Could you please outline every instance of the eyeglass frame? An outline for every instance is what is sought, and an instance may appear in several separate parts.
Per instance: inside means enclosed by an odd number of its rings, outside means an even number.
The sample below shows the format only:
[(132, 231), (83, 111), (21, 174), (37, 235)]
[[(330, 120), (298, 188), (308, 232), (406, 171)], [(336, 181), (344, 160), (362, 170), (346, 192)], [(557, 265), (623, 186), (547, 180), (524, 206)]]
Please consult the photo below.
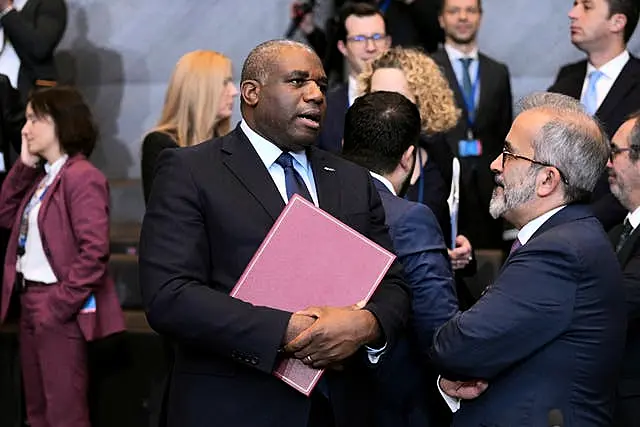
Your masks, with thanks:
[(624, 152), (629, 152), (633, 149), (630, 145), (630, 147), (622, 148), (613, 143), (610, 143), (609, 161), (613, 162), (615, 157), (619, 154), (623, 153)]
[(506, 156), (509, 156), (516, 159), (520, 159), (525, 160), (537, 165), (545, 167), (550, 167), (555, 168), (558, 172), (562, 181), (563, 181), (565, 185), (569, 186), (568, 180), (563, 172), (558, 167), (546, 162), (541, 162), (519, 154), (513, 153), (505, 146), (504, 146), (501, 153), (502, 157), (502, 168), (504, 169), (505, 166)]
[(389, 34), (379, 33), (375, 33), (370, 36), (363, 35), (347, 36), (346, 38), (347, 42), (356, 43), (365, 46), (370, 40), (374, 45), (377, 43), (383, 41), (387, 41), (388, 43), (389, 38)]

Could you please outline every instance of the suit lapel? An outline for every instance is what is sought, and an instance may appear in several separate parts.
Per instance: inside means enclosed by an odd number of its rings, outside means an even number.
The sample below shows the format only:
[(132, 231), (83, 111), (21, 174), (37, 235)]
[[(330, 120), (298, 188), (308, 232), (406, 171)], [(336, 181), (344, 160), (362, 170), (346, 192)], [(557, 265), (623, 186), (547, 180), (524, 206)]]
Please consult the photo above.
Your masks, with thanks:
[(274, 220), (279, 216), (284, 207), (284, 202), (267, 169), (248, 139), (238, 126), (234, 131), (223, 139), (221, 150), (228, 155), (223, 158), (223, 162), (228, 169), (238, 178), (248, 191), (261, 205)]
[[(617, 254), (619, 262), (623, 267), (628, 261), (630, 256), (634, 253), (634, 249), (637, 244), (640, 237), (640, 227), (636, 227), (631, 234), (624, 243), (624, 244), (620, 250)], [(621, 233), (621, 229), (617, 234), (616, 245)]]
[(574, 98), (580, 101), (583, 86), (586, 75), (587, 65), (587, 61), (582, 61), (576, 66), (574, 71), (568, 76), (564, 80), (565, 87), (558, 88), (565, 94)]
[(608, 117), (620, 104), (626, 96), (636, 85), (640, 80), (640, 67), (635, 57), (631, 56), (629, 60), (625, 65), (596, 113), (597, 117), (606, 123)]
[[(440, 50), (433, 54), (433, 58), (437, 61), (440, 66), (445, 77), (448, 81), (450, 86), (454, 93), (454, 96), (458, 105), (462, 109), (463, 115), (466, 118), (468, 114), (463, 94), (458, 82), (455, 72), (446, 51)], [(482, 87), (481, 89), (481, 95), (482, 93)]]
[(314, 147), (310, 147), (307, 151), (307, 155), (312, 167), (318, 197), (319, 207), (335, 217), (338, 217), (340, 212), (340, 195), (342, 186), (339, 177), (340, 172), (331, 161), (325, 152)]

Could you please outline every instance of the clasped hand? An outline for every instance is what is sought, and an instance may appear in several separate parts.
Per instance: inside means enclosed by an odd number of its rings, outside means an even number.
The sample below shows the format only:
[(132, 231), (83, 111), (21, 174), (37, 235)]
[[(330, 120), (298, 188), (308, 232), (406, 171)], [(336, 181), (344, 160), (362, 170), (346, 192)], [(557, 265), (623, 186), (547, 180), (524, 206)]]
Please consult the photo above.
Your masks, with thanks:
[(307, 365), (317, 368), (335, 367), (343, 360), (355, 353), (361, 346), (377, 339), (379, 335), (379, 329), (377, 321), (371, 312), (362, 309), (364, 304), (360, 303), (349, 307), (311, 307), (293, 314), (290, 324), (290, 329), (293, 323), (300, 325), (305, 320), (301, 316), (307, 319), (308, 327), (300, 331), (291, 341), (287, 342), (284, 350)]
[(439, 383), (440, 387), (445, 394), (451, 397), (464, 400), (470, 400), (479, 397), (487, 388), (489, 384), (485, 381), (480, 380), (468, 381), (451, 381), (444, 378), (440, 378)]

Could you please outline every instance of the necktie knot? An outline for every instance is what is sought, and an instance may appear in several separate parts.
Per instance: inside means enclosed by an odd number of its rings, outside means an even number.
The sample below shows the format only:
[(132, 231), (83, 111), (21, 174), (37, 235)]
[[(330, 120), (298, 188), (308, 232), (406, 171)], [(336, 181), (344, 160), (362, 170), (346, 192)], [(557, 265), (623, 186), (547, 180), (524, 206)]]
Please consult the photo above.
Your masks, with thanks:
[(522, 246), (522, 245), (519, 239), (517, 238), (516, 238), (511, 247), (509, 255), (510, 255), (513, 253)]
[(460, 60), (465, 69), (468, 70), (473, 60), (473, 58), (465, 57), (463, 58), (460, 59)]
[(602, 71), (598, 70), (594, 70), (590, 72), (589, 75), (588, 80), (589, 78), (589, 84), (596, 84), (597, 82), (604, 74)]
[(598, 106), (597, 88), (596, 85), (599, 79), (604, 76), (603, 72), (599, 70), (593, 70), (588, 74), (587, 81), (587, 87), (582, 100), (582, 104), (584, 105), (585, 109), (590, 115), (594, 115), (596, 113)]
[(280, 156), (276, 159), (276, 163), (282, 167), (283, 169), (292, 168), (293, 168), (293, 158), (291, 154), (287, 152), (284, 152), (280, 154)]

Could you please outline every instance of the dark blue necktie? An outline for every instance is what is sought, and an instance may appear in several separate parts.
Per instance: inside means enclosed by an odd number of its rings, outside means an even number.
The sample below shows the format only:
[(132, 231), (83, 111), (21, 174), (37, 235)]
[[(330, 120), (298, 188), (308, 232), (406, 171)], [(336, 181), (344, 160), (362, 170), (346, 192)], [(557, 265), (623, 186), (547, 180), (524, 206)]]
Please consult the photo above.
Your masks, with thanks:
[(286, 191), (288, 200), (292, 198), (294, 194), (298, 194), (313, 203), (313, 200), (301, 176), (293, 167), (293, 157), (288, 152), (284, 152), (276, 159), (276, 163), (282, 167), (284, 171)]
[(616, 247), (616, 252), (620, 251), (624, 245), (624, 244), (631, 234), (633, 230), (633, 228), (629, 221), (628, 217), (624, 222), (622, 231), (617, 244)]

